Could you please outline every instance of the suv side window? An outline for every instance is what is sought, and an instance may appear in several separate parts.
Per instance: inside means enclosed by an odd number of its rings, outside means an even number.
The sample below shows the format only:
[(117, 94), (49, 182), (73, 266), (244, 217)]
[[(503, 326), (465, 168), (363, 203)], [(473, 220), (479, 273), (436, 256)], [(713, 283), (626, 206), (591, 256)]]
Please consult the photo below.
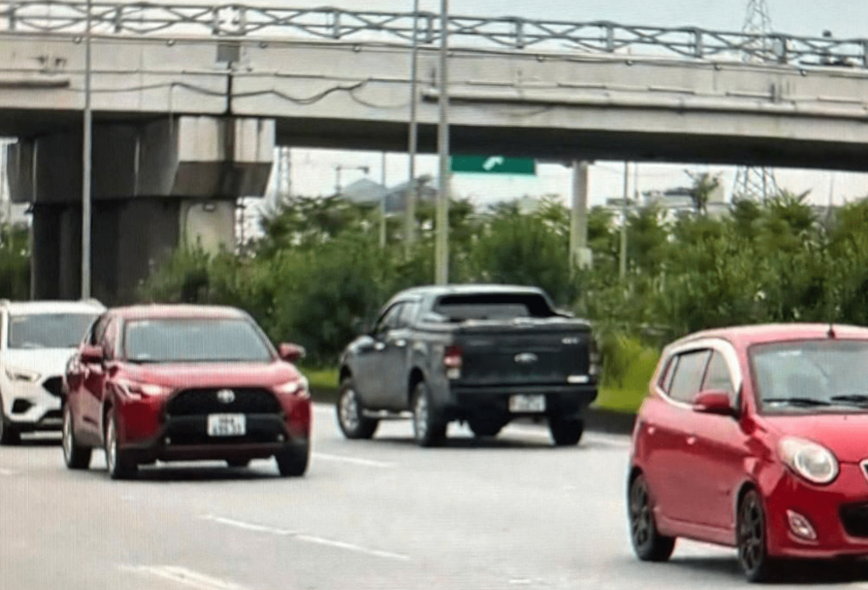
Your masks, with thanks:
[(730, 373), (729, 368), (722, 354), (718, 351), (714, 351), (709, 362), (702, 390), (711, 390), (726, 391), (732, 399), (735, 394)]
[(686, 352), (679, 355), (678, 363), (674, 370), (669, 391), (670, 399), (684, 403), (691, 403), (694, 396), (699, 392), (711, 352), (708, 348), (702, 350)]
[(409, 301), (404, 304), (399, 320), (399, 328), (406, 328), (410, 326), (413, 320), (417, 317), (420, 307), (420, 301)]

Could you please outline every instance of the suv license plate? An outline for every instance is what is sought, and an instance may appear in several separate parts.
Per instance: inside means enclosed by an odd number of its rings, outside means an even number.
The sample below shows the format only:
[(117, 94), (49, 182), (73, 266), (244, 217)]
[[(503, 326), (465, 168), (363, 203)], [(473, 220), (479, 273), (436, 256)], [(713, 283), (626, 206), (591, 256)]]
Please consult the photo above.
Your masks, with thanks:
[(509, 408), (511, 413), (537, 413), (544, 412), (546, 408), (546, 399), (544, 395), (511, 395), (509, 401)]
[(246, 416), (243, 414), (210, 414), (207, 418), (207, 431), (209, 436), (217, 437), (236, 436), (242, 436), (246, 434)]

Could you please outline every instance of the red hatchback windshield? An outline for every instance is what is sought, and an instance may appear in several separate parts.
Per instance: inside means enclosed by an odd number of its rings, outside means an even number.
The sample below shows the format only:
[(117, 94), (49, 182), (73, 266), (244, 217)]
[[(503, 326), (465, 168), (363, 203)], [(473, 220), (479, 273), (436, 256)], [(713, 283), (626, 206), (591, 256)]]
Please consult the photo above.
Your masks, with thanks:
[(756, 380), (756, 389), (761, 408), (767, 411), (796, 411), (832, 409), (838, 411), (843, 407), (868, 409), (868, 341), (824, 339), (757, 345), (751, 348), (751, 360)]
[(124, 338), (124, 357), (131, 362), (157, 363), (176, 362), (270, 362), (274, 357), (264, 337), (251, 322), (243, 319), (230, 319), (173, 318), (163, 319), (133, 320), (126, 324)]

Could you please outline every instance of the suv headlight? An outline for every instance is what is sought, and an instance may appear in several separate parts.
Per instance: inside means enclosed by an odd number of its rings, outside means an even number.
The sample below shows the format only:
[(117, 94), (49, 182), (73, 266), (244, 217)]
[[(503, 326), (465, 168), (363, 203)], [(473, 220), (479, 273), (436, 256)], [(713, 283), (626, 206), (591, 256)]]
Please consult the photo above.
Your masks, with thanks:
[(167, 395), (173, 390), (169, 387), (150, 383), (146, 383), (123, 379), (119, 379), (115, 382), (122, 388), (124, 394), (133, 399), (140, 399), (144, 397), (149, 397)]
[(31, 383), (38, 381), (41, 376), (39, 373), (29, 370), (10, 367), (6, 367), (5, 372), (8, 378), (13, 381), (17, 381)]
[(282, 394), (298, 395), (306, 398), (309, 394), (309, 383), (307, 378), (302, 375), (299, 375), (298, 379), (282, 384), (273, 387), (277, 393)]
[(779, 451), (782, 461), (800, 476), (812, 483), (819, 484), (827, 484), (832, 482), (837, 476), (839, 469), (838, 462), (833, 453), (822, 445), (808, 440), (794, 437), (788, 437), (781, 440), (779, 444)]

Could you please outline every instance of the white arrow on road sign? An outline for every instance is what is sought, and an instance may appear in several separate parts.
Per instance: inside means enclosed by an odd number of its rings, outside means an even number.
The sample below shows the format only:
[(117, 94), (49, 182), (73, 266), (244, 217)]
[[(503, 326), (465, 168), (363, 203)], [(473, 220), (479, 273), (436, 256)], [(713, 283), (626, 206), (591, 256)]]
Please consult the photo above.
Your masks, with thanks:
[(487, 159), (483, 165), (483, 169), (487, 171), (492, 170), (495, 166), (504, 164), (505, 160), (504, 156), (492, 156)]

